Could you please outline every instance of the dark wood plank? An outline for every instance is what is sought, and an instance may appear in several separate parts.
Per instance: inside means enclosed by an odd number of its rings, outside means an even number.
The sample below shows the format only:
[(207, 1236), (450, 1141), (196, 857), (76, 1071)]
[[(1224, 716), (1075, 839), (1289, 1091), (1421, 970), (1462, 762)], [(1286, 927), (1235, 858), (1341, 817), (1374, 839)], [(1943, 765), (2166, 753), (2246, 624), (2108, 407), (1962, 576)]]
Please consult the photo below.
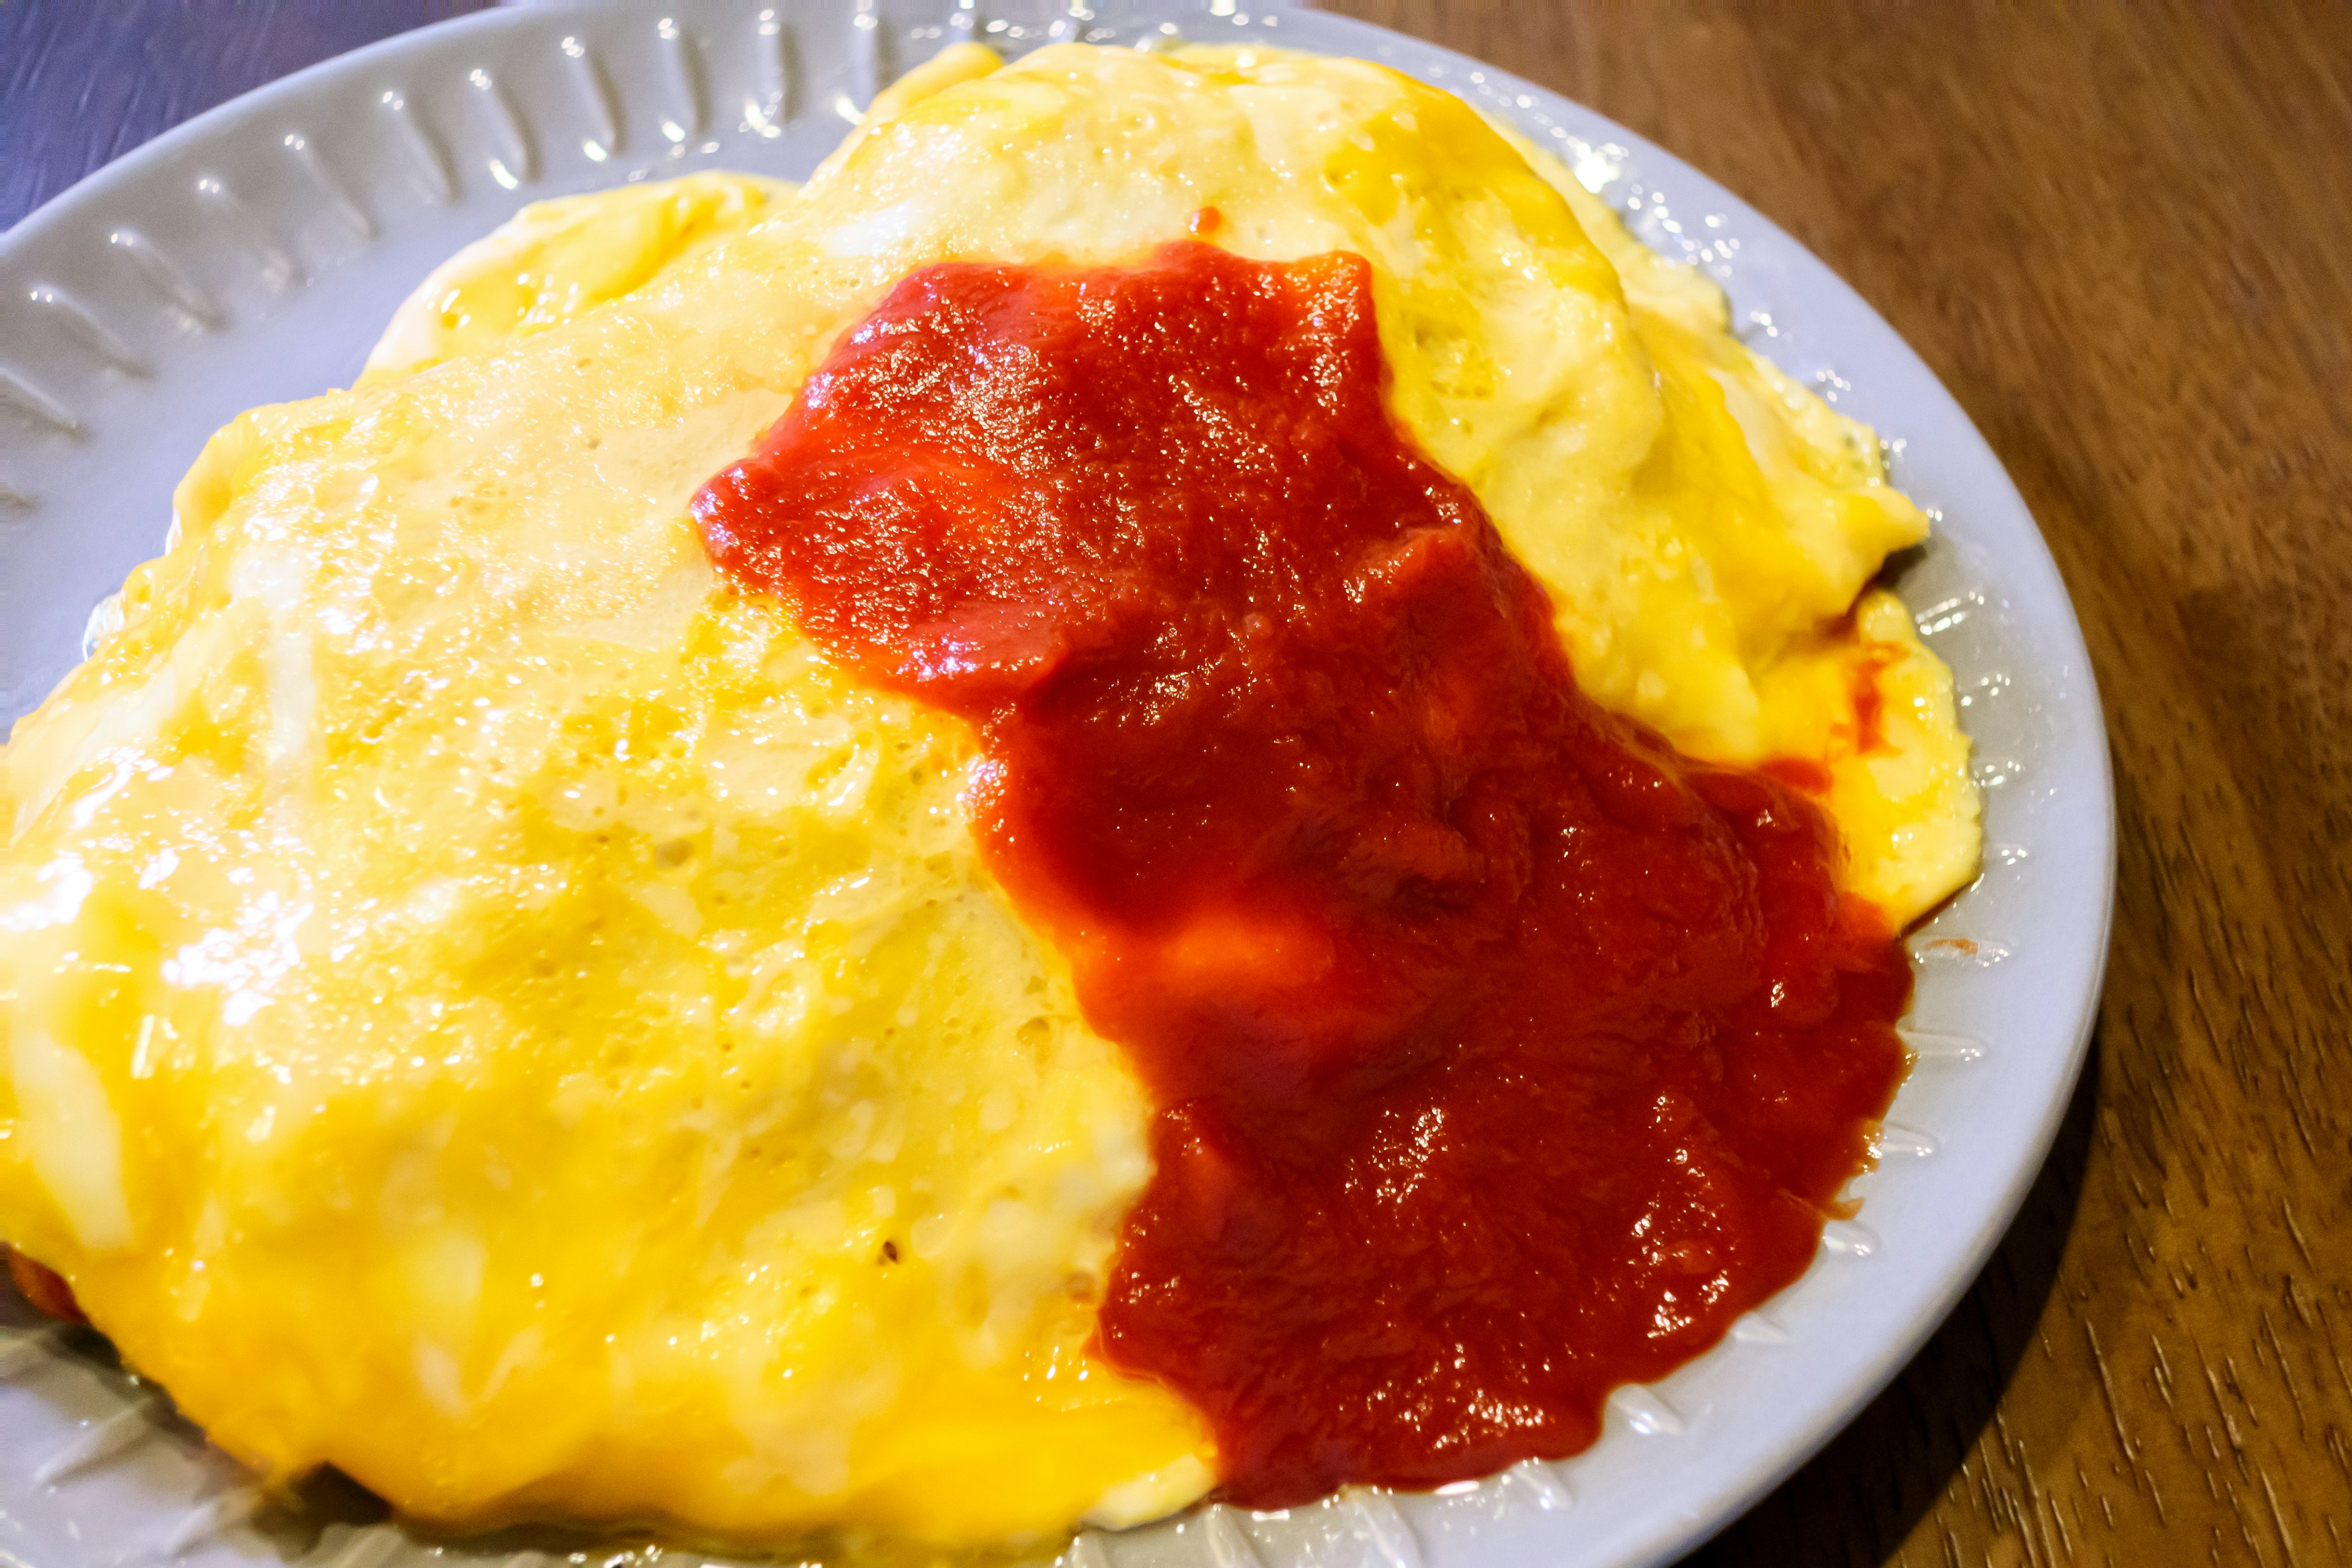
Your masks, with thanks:
[(1696, 1559), (1711, 1564), (2322, 1563), (2352, 1562), (2352, 1081), (2344, 1068), (2352, 986), (2352, 9), (1581, 8), (1517, 0), (1335, 0), (1341, 9), (1502, 63), (1615, 117), (1737, 188), (1851, 279), (1930, 362), (2007, 462), (2050, 540), (2084, 622), (2106, 704), (2123, 815), (2120, 904), (2095, 1064), (2026, 1211), (1971, 1295), (1897, 1384), (1820, 1458)]

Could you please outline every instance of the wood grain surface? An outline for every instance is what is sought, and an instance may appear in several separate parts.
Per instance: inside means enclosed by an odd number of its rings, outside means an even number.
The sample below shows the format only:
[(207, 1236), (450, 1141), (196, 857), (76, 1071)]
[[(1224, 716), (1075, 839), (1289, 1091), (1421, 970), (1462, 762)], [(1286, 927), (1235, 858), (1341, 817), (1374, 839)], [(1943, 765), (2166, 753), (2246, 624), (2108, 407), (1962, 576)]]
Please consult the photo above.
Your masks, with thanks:
[(1743, 194), (1853, 283), (1929, 362), (2009, 466), (2050, 542), (2084, 622), (2105, 704), (2121, 808), (2120, 882), (2112, 957), (2092, 1066), (2023, 1214), (1969, 1295), (1900, 1381), (1819, 1458), (1692, 1561), (1707, 1565), (2352, 1563), (2352, 9), (1580, 8), (1519, 0), (1335, 0), (1332, 7), (1467, 51), (1567, 93), (1659, 142)]

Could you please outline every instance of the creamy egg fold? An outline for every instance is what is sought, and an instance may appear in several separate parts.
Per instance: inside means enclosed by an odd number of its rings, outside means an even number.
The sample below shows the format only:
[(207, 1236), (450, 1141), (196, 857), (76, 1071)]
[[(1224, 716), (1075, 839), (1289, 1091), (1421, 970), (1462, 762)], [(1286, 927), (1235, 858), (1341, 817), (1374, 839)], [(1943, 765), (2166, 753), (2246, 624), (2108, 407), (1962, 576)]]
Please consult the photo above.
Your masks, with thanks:
[(1728, 338), (1717, 295), (1642, 252), (1581, 186), (1451, 98), (1371, 64), (1255, 51), (1139, 52), (1066, 46), (1001, 68), (981, 49), (954, 50), (892, 91), (802, 190), (715, 176), (541, 207), (437, 272), (390, 328), (358, 389), (249, 413), (214, 438), (175, 497), (175, 543), (125, 585), (119, 626), (0, 750), (0, 1234), (67, 1276), (91, 1318), (224, 1447), (273, 1479), (334, 1463), (422, 1521), (464, 1530), (524, 1518), (660, 1524), (697, 1538), (774, 1542), (832, 1529), (972, 1544), (1156, 1516), (1213, 1483), (1214, 1446), (1181, 1400), (1102, 1366), (1087, 1347), (1119, 1221), (1149, 1176), (1148, 1105), (1111, 1045), (1085, 1026), (1059, 959), (1020, 924), (978, 865), (960, 800), (976, 753), (960, 723), (844, 679), (775, 611), (718, 581), (685, 514), (688, 497), (779, 415), (833, 341), (908, 272), (942, 259), (1116, 263), (1179, 236), (1213, 206), (1216, 242), (1261, 259), (1349, 249), (1370, 258), (1398, 417), (1480, 500), (1551, 593), (1581, 683), (1700, 757), (1818, 763), (1856, 889), (1906, 921), (1973, 874), (1977, 811), (1946, 672), (1870, 577), (1926, 523), (1883, 479), (1874, 441)]

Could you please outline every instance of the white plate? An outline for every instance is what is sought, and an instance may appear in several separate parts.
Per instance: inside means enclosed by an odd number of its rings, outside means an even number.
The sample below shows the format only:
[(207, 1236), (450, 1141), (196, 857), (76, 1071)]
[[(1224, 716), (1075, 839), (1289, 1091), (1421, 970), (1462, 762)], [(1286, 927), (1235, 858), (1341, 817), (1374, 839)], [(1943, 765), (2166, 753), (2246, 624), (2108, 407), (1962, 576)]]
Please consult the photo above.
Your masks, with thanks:
[[(704, 167), (803, 175), (896, 71), (966, 34), (1016, 52), (1048, 39), (1253, 39), (1378, 58), (1501, 110), (1562, 154), (1660, 249), (1696, 261), (1726, 284), (1752, 342), (1889, 437), (1896, 480), (1937, 517), (1937, 535), (1899, 582), (1928, 640), (1955, 668), (1987, 798), (1987, 872), (1916, 937), (1916, 1069), (1893, 1108), (1883, 1167), (1860, 1181), (1861, 1220), (1831, 1225), (1814, 1268), (1716, 1349), (1659, 1384), (1616, 1396), (1602, 1440), (1581, 1457), (1433, 1497), (1361, 1493), (1274, 1517), (1214, 1510), (1074, 1547), (1077, 1564), (1619, 1568), (1664, 1562), (1702, 1541), (1815, 1450), (1899, 1369), (1960, 1296), (2013, 1214), (2046, 1152), (2081, 1063), (2103, 969), (2112, 885), (2113, 810), (2103, 731), (2086, 653), (2053, 563), (2012, 485), (1963, 413), (1895, 334), (1819, 261), (1718, 184), (1592, 112), (1488, 67), (1369, 26), (1246, 1), (847, 0), (766, 10), (682, 0), (666, 11), (583, 5), (488, 13), (379, 44), (241, 98), (159, 139), (68, 191), (0, 239), (0, 720), (26, 712), (74, 660), (89, 610), (161, 542), (172, 487), (211, 431), (247, 407), (348, 384), (394, 307), (430, 267), (531, 199)], [(55, 1333), (0, 1297), (0, 1564), (95, 1568), (147, 1559), (379, 1568), (417, 1549), (392, 1529), (275, 1515), (89, 1337)]]

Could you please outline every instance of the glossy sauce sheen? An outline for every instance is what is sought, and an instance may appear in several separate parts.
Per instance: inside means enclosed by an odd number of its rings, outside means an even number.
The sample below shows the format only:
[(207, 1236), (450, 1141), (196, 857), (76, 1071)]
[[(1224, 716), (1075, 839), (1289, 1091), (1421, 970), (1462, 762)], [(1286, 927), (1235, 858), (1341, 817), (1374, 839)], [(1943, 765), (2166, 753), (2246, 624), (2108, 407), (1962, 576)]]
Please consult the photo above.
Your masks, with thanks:
[(1507, 553), (1469, 490), (1418, 455), (1388, 411), (1368, 264), (1349, 255), (1261, 265), (1186, 240), (1130, 268), (1080, 270), (950, 264), (910, 276), (848, 337), (751, 458), (711, 480), (694, 505), (713, 558), (748, 587), (777, 594), (827, 653), (869, 679), (970, 718), (985, 752), (970, 806), (989, 863), (1027, 920), (1068, 954), (1089, 1023), (1122, 1047), (1157, 1100), (1156, 1173), (1129, 1218), (1099, 1322), (1109, 1361), (1176, 1387), (1214, 1424), (1223, 1496), (1259, 1508), (1296, 1504), (1350, 1480), (1426, 1487), (1585, 1447), (1612, 1384), (1654, 1378), (1715, 1342), (1738, 1314), (1799, 1276), (1901, 1076), (1908, 965), (1876, 910), (1836, 890), (1832, 831), (1816, 809), (1773, 778), (1696, 765), (1580, 695), (1539, 586)]

